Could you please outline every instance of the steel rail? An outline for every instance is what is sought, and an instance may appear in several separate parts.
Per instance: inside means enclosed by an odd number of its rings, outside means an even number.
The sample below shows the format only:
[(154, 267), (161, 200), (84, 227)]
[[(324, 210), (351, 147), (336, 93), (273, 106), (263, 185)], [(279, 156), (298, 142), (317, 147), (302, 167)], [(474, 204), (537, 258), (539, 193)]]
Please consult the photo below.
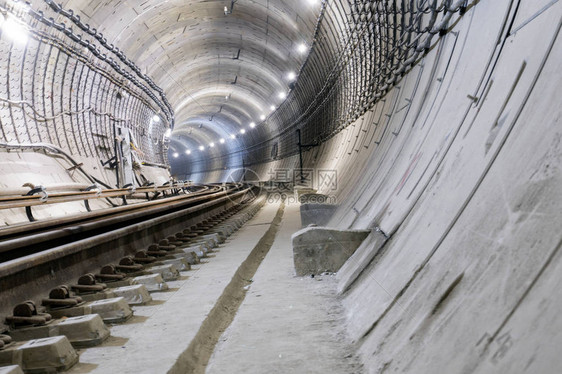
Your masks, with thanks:
[(51, 227), (46, 230), (30, 234), (24, 231), (18, 236), (7, 238), (0, 242), (0, 261), (8, 261), (16, 259), (22, 256), (49, 251), (54, 247), (65, 245), (120, 228), (141, 223), (155, 218), (174, 213), (184, 214), (186, 209), (214, 205), (240, 192), (247, 193), (252, 187), (235, 186), (229, 189), (189, 199), (184, 198), (179, 200), (172, 198), (164, 203), (157, 206), (145, 207), (131, 211), (98, 217), (77, 223)]
[[(118, 262), (124, 256), (131, 255), (162, 239), (198, 224), (211, 217), (215, 217), (235, 206), (243, 206), (252, 199), (255, 186), (237, 184), (223, 188), (220, 192), (200, 197), (199, 202), (193, 205), (188, 202), (178, 202), (147, 211), (132, 212), (139, 219), (125, 220), (114, 217), (111, 225), (87, 232), (88, 235), (81, 237), (71, 232), (73, 240), (53, 242), (46, 250), (37, 250), (37, 246), (32, 246), (35, 251), (27, 252), (18, 250), (16, 257), (0, 263), (0, 288), (3, 292), (0, 296), (0, 315), (6, 315), (10, 313), (12, 306), (24, 299), (39, 301), (48, 290), (61, 284), (69, 284), (84, 274), (93, 272), (105, 265)], [(80, 230), (84, 225), (76, 225), (73, 229)], [(88, 222), (94, 225), (102, 223)]]
[(123, 212), (132, 211), (145, 207), (155, 206), (182, 199), (187, 197), (192, 198), (212, 193), (218, 192), (221, 188), (215, 187), (211, 188), (207, 187), (204, 190), (183, 196), (175, 196), (163, 199), (156, 200), (128, 205), (117, 206), (105, 209), (98, 210), (90, 212), (83, 212), (62, 217), (46, 219), (39, 221), (22, 223), (7, 227), (0, 228), (0, 240), (20, 234), (22, 235), (40, 231), (56, 227), (61, 227), (67, 224), (81, 222), (97, 218), (102, 218)]
[(18, 196), (0, 197), (0, 209), (7, 209), (61, 203), (94, 199), (101, 199), (111, 197), (116, 197), (129, 196), (138, 193), (143, 193), (158, 192), (170, 190), (178, 190), (186, 187), (185, 186), (171, 185), (172, 186), (148, 187), (126, 188), (117, 189), (81, 191), (70, 192), (50, 193), (45, 189), (48, 194), (46, 198), (39, 195), (28, 195)]
[(183, 210), (160, 215), (156, 217), (110, 231), (52, 248), (50, 250), (32, 254), (8, 261), (0, 263), (0, 278), (20, 272), (52, 260), (76, 253), (84, 249), (99, 245), (111, 240), (120, 238), (128, 234), (136, 233), (140, 230), (149, 228), (157, 224), (161, 224), (184, 215), (196, 213), (218, 204), (230, 201), (238, 197), (243, 197), (252, 187), (236, 192), (230, 196), (223, 196)]
[[(160, 201), (156, 204), (143, 203), (142, 206), (130, 206), (135, 209), (122, 210), (118, 208), (110, 208), (108, 214), (102, 217), (93, 217), (81, 222), (64, 225), (58, 225), (49, 227), (45, 230), (31, 234), (26, 231), (20, 231), (20, 235), (7, 238), (0, 242), (0, 260), (12, 259), (24, 253), (38, 252), (47, 250), (52, 246), (79, 240), (101, 231), (108, 231), (118, 227), (144, 221), (171, 212), (180, 212), (186, 208), (196, 205), (204, 204), (225, 197), (240, 189), (240, 185), (218, 192), (195, 197), (187, 196), (181, 196)], [(244, 192), (248, 191), (251, 187), (247, 187)]]
[[(229, 194), (242, 187), (235, 186), (224, 190), (219, 187), (197, 194), (173, 197), (156, 201), (105, 209), (94, 214), (85, 214), (80, 217), (66, 217), (63, 221), (56, 219), (50, 220), (49, 224), (44, 224), (39, 228), (35, 228), (36, 224), (32, 223), (22, 225), (11, 230), (0, 230), (0, 255), (0, 260), (6, 260), (4, 253), (18, 250), (27, 252), (32, 251), (46, 250), (54, 242), (68, 241), (85, 237), (94, 231), (107, 230), (113, 225), (124, 225), (136, 221), (141, 221), (157, 215), (172, 211), (178, 211), (186, 207), (212, 200)], [(17, 256), (11, 253), (10, 258)]]

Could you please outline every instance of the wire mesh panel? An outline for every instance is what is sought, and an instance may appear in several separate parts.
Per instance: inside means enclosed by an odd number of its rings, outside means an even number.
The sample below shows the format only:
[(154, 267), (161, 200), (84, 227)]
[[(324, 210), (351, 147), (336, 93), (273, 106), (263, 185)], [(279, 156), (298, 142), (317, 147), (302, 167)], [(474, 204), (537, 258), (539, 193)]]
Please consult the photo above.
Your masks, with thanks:
[[(167, 163), (166, 126), (173, 126), (174, 113), (163, 91), (117, 48), (109, 44), (102, 34), (83, 22), (72, 10), (65, 9), (51, 0), (43, 0), (51, 14), (47, 15), (19, 2), (0, 0), (0, 12), (6, 20), (10, 19), (27, 34), (27, 42), (20, 43), (1, 32), (0, 41), (0, 141), (13, 143), (46, 142), (62, 148), (72, 154), (106, 161), (113, 156), (115, 126), (127, 127), (136, 141), (135, 147), (144, 160), (155, 163)], [(300, 129), (303, 144), (317, 144), (330, 138), (356, 120), (387, 94), (429, 50), (438, 37), (447, 34), (450, 26), (476, 0), (324, 0), (309, 57), (298, 74), (299, 78), (286, 100), (268, 120), (264, 131), (265, 137), (243, 149), (211, 158), (199, 159), (200, 165), (192, 165), (194, 170), (205, 171), (268, 162), (272, 157), (283, 158), (296, 154), (298, 149), (295, 131)], [(355, 149), (364, 143), (376, 142), (382, 132), (390, 130), (381, 125), (380, 132), (372, 130), (373, 124), (364, 123), (365, 139), (359, 139)], [(163, 122), (152, 120), (157, 113)], [(67, 24), (54, 21), (63, 19)]]
[[(96, 158), (103, 161), (113, 157), (114, 125), (129, 128), (139, 144), (135, 144), (144, 161), (161, 164), (166, 162), (163, 149), (167, 145), (162, 140), (166, 126), (173, 126), (173, 113), (161, 90), (118, 50), (108, 45), (103, 36), (81, 23), (79, 19), (56, 5), (50, 5), (54, 10), (80, 26), (81, 34), (22, 3), (0, 1), (0, 16), (4, 22), (0, 34), (0, 142), (18, 144), (43, 142), (52, 144), (73, 155)], [(158, 112), (165, 121), (153, 124), (152, 117)], [(159, 142), (145, 141), (156, 137)]]
[[(473, 0), (373, 0), (369, 1), (350, 0), (324, 1), (311, 52), (299, 75), (299, 79), (287, 99), (270, 118), (266, 126), (273, 137), (235, 152), (243, 157), (233, 158), (232, 153), (197, 161), (205, 164), (209, 171), (214, 170), (210, 165), (227, 165), (229, 160), (236, 159), (244, 160), (245, 166), (271, 161), (271, 150), (274, 145), (277, 149), (276, 157), (281, 158), (296, 154), (298, 149), (295, 133), (297, 129), (301, 130), (303, 144), (317, 144), (330, 138), (356, 120), (386, 95), (423, 57), (439, 37), (447, 33), (451, 24), (466, 11), (467, 7), (478, 2)], [(372, 135), (371, 125), (365, 124), (365, 132)], [(193, 165), (193, 170), (201, 170), (201, 166)], [(242, 165), (228, 165), (239, 168)]]

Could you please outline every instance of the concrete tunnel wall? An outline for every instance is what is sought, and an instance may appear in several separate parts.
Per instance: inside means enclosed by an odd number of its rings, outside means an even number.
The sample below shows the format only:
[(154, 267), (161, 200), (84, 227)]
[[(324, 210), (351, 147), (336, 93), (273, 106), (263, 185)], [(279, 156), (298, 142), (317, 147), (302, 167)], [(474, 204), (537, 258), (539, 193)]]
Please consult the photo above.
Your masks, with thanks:
[[(562, 210), (560, 96), (562, 51), (560, 37), (562, 3), (555, 0), (490, 0), (478, 2), (450, 26), (450, 31), (434, 42), (430, 51), (374, 106), (327, 141), (304, 152), (304, 167), (314, 174), (313, 186), (340, 205), (328, 225), (339, 228), (370, 229), (374, 230), (337, 275), (351, 337), (357, 345), (368, 372), (507, 372), (556, 373), (562, 365), (558, 347), (562, 346), (562, 321), (557, 316), (561, 307), (562, 263), (560, 259)], [(65, 83), (63, 64), (51, 66), (56, 98), (71, 97), (72, 87), (108, 86), (107, 93), (92, 101), (81, 99), (82, 104), (116, 103), (117, 87), (108, 77), (107, 83), (96, 83), (91, 78)], [(298, 154), (250, 166), (249, 180), (290, 179), (299, 166)], [(1, 118), (15, 117), (3, 142), (37, 142), (43, 139), (41, 130), (28, 131), (29, 118), (22, 109), (4, 110)], [(78, 143), (58, 144), (90, 167), (107, 156), (103, 148), (87, 153)], [(240, 177), (241, 170), (218, 169), (191, 175), (194, 180), (209, 182), (228, 181), (231, 176)], [(149, 124), (155, 111), (140, 101), (134, 107), (113, 106), (115, 114), (132, 110), (140, 123)], [(86, 127), (72, 127), (62, 114), (50, 128), (65, 134), (66, 129), (92, 136)], [(31, 88), (14, 79), (10, 92), (22, 100), (32, 96)], [(147, 136), (146, 151), (158, 162), (165, 161), (164, 145), (159, 143), (153, 152)], [(130, 86), (130, 101), (139, 96), (155, 107), (140, 89)], [(41, 57), (40, 48), (46, 48), (33, 39), (28, 47)], [(154, 138), (162, 139), (165, 126), (154, 128)], [(335, 180), (322, 179), (319, 174), (337, 176)], [(85, 142), (96, 147), (97, 139)]]
[[(559, 95), (562, 82), (558, 64), (562, 59), (560, 32), (562, 9), (561, 2), (523, 1), (517, 6), (508, 1), (483, 1), (468, 11), (460, 21), (406, 77), (363, 116), (327, 142), (304, 153), (304, 168), (337, 171), (337, 189), (329, 185), (319, 186), (319, 192), (334, 196), (340, 205), (329, 225), (340, 228), (370, 228), (375, 230), (339, 272), (341, 296), (348, 315), (349, 332), (359, 348), (369, 372), (509, 372), (554, 373), (562, 366), (558, 348), (562, 343), (561, 322), (557, 315), (561, 307), (562, 265), (560, 258), (562, 210), (561, 167), (562, 158)], [(258, 179), (270, 180), (277, 170), (298, 169), (298, 155), (251, 167)], [(208, 173), (203, 179), (209, 181), (225, 180), (231, 170)]]

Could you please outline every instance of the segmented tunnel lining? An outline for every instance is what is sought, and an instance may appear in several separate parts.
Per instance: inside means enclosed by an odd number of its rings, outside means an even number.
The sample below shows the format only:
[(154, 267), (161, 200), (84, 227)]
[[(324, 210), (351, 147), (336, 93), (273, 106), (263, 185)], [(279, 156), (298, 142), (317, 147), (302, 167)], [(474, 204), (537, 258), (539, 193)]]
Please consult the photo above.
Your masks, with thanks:
[(246, 295), (245, 287), (251, 284), (251, 280), (273, 244), (282, 220), (285, 205), (282, 201), (269, 228), (261, 238), (245, 260), (240, 266), (203, 323), (188, 347), (180, 356), (174, 365), (168, 372), (169, 374), (196, 373), (204, 374), (206, 366), (220, 337), (232, 322)]

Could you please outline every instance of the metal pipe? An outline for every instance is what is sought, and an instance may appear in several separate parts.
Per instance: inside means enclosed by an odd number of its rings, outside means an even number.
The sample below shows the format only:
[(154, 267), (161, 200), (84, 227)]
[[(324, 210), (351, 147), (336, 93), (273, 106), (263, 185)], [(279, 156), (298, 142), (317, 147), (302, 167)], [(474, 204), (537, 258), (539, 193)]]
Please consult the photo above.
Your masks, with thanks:
[[(129, 188), (102, 190), (88, 190), (88, 185), (76, 185), (84, 188), (75, 192), (61, 193), (51, 193), (45, 186), (41, 189), (49, 193), (47, 197), (42, 197), (38, 195), (26, 195), (31, 190), (15, 189), (7, 189), (5, 194), (0, 189), (0, 209), (8, 209), (32, 206), (37, 205), (45, 205), (78, 201), (86, 199), (95, 199), (115, 197), (122, 197), (131, 195), (135, 193), (145, 193), (171, 190), (175, 190), (185, 187), (173, 184), (169, 186)], [(71, 189), (76, 191), (76, 188)], [(14, 195), (12, 192), (16, 192)]]
[[(55, 184), (43, 186), (45, 190), (50, 191), (56, 191), (63, 192), (70, 191), (80, 191), (84, 190), (91, 185), (76, 183), (62, 183), (60, 184)], [(27, 194), (32, 187), (30, 187), (34, 184), (27, 183), (20, 188), (0, 188), (0, 196), (14, 196), (12, 195), (21, 196)]]
[(215, 205), (232, 201), (238, 198), (243, 198), (249, 189), (249, 188), (227, 196), (220, 197), (193, 207), (187, 208), (179, 211), (161, 215), (147, 220), (81, 240), (54, 248), (47, 251), (26, 256), (5, 262), (0, 264), (0, 278), (6, 277), (19, 272), (25, 271), (45, 263), (57, 260), (63, 257), (71, 255), (92, 247), (147, 229), (156, 225), (165, 223), (172, 220), (210, 208)]
[[(184, 198), (182, 202), (172, 198), (173, 201), (167, 201), (166, 204), (160, 204), (153, 206), (138, 206), (142, 204), (134, 204), (138, 207), (134, 211), (117, 213), (102, 219), (90, 220), (90, 222), (80, 223), (74, 226), (60, 228), (36, 234), (27, 235), (23, 237), (5, 240), (0, 243), (0, 253), (9, 251), (26, 246), (35, 245), (39, 243), (71, 236), (77, 233), (82, 233), (99, 229), (112, 225), (120, 225), (127, 221), (143, 219), (144, 217), (162, 214), (171, 209), (177, 210), (189, 205), (202, 201), (218, 199), (228, 195), (228, 191), (220, 191), (220, 192), (208, 195), (193, 197), (189, 199)], [(245, 189), (245, 193), (250, 189)], [(114, 213), (114, 208), (111, 213)]]
[(90, 219), (103, 219), (103, 217), (112, 215), (124, 212), (131, 211), (145, 207), (155, 206), (159, 204), (165, 204), (189, 197), (192, 198), (208, 194), (215, 193), (221, 190), (218, 186), (212, 189), (208, 188), (208, 187), (201, 191), (193, 193), (187, 196), (178, 196), (165, 199), (139, 203), (132, 205), (122, 206), (90, 212), (39, 221), (32, 224), (28, 223), (15, 226), (4, 227), (0, 229), (0, 238), (4, 237), (13, 236), (31, 231), (37, 231), (49, 228), (55, 226), (61, 226), (70, 223), (74, 223), (84, 221)]

